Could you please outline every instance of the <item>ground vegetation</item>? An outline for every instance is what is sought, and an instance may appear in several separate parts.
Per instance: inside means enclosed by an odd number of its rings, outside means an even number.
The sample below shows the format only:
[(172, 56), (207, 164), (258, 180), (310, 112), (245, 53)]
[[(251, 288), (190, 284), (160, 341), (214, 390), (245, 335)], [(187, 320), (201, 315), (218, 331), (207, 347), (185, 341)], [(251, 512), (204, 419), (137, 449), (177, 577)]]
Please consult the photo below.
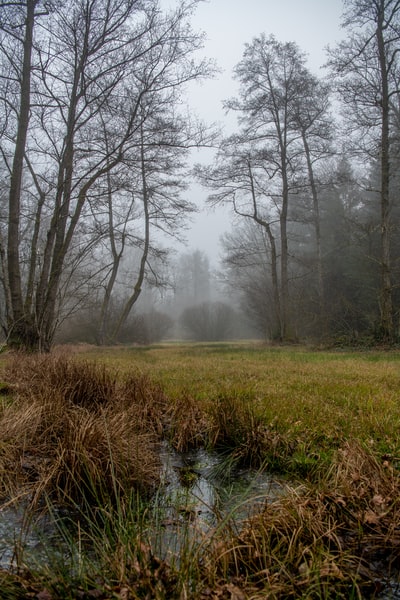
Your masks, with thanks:
[[(212, 598), (376, 598), (395, 589), (399, 575), (399, 446), (397, 432), (400, 415), (397, 401), (399, 356), (394, 352), (313, 351), (302, 347), (265, 347), (259, 344), (213, 344), (125, 347), (116, 350), (81, 347), (72, 352), (40, 356), (2, 356), (1, 453), (1, 493), (4, 511), (9, 504), (27, 503), (27, 516), (49, 511), (56, 519), (68, 548), (69, 560), (47, 541), (47, 559), (32, 566), (22, 543), (16, 542), (13, 568), (0, 572), (1, 590), (11, 598), (41, 597), (46, 598)], [(233, 512), (223, 515), (215, 508), (215, 525), (202, 530), (200, 517), (180, 497), (177, 510), (181, 539), (175, 554), (158, 555), (154, 541), (170, 525), (163, 515), (160, 449), (165, 442), (180, 453), (198, 447), (224, 454), (224, 477), (246, 467), (283, 477), (282, 494), (264, 500), (238, 521)], [(187, 472), (185, 479), (187, 489), (195, 484)]]

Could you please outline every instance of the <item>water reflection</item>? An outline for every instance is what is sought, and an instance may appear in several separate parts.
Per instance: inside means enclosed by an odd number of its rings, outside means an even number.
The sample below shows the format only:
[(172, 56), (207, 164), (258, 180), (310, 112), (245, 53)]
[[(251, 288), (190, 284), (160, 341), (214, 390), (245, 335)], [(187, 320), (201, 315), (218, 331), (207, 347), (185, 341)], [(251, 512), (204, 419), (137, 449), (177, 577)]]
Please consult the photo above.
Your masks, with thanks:
[[(147, 534), (155, 554), (164, 558), (174, 555), (174, 561), (189, 536), (192, 544), (200, 540), (209, 532), (210, 528), (221, 527), (231, 518), (237, 523), (259, 507), (269, 498), (275, 497), (282, 492), (282, 486), (267, 473), (235, 468), (233, 463), (220, 454), (202, 449), (181, 454), (174, 451), (167, 444), (163, 444), (161, 450), (162, 465), (161, 484), (154, 500), (150, 518), (146, 526)], [(68, 516), (54, 509), (50, 513), (38, 514), (30, 511), (23, 502), (17, 506), (11, 505), (0, 510), (0, 568), (9, 568), (16, 565), (23, 558), (24, 564), (47, 563), (49, 554), (63, 552), (63, 544), (67, 553), (71, 553), (71, 547), (66, 548), (62, 535), (56, 521), (64, 522), (63, 517)]]
[(156, 497), (155, 510), (165, 533), (152, 541), (159, 556), (166, 558), (179, 555), (183, 544), (201, 543), (207, 534), (215, 528), (221, 529), (227, 526), (239, 529), (241, 521), (262, 508), (266, 501), (274, 499), (284, 492), (284, 484), (264, 470), (239, 469), (231, 457), (201, 449), (180, 453), (176, 452), (167, 445), (163, 445), (161, 454), (163, 467), (161, 493)]
[(31, 565), (43, 563), (47, 563), (50, 547), (53, 555), (59, 551), (62, 546), (62, 539), (56, 523), (57, 518), (55, 514), (31, 512), (26, 502), (22, 502), (17, 505), (3, 507), (0, 511), (0, 568), (8, 569), (21, 564)]
[[(226, 529), (239, 531), (243, 520), (263, 508), (266, 502), (272, 501), (285, 492), (285, 481), (274, 477), (265, 470), (239, 469), (232, 458), (202, 449), (185, 453), (177, 453), (165, 443), (161, 449), (162, 469), (160, 486), (149, 511), (143, 533), (154, 555), (177, 565), (184, 555), (186, 549), (200, 548), (216, 530), (219, 534)], [(19, 507), (7, 506), (0, 510), (0, 567), (4, 569), (23, 563), (27, 565), (49, 564), (49, 555), (54, 561), (55, 553), (72, 568), (78, 561), (79, 548), (72, 543), (66, 544), (56, 522), (66, 516), (57, 510), (39, 515), (30, 512), (22, 503)], [(376, 597), (382, 600), (400, 600), (400, 585), (393, 579), (388, 580), (382, 571), (382, 592)]]

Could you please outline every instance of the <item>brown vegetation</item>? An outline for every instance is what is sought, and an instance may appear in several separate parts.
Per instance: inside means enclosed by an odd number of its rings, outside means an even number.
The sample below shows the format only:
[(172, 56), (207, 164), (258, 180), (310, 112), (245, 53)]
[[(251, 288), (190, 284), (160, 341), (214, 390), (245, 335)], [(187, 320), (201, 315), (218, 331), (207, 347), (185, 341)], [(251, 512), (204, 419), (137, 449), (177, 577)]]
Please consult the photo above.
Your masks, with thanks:
[(248, 520), (238, 534), (227, 533), (225, 540), (216, 540), (207, 569), (208, 576), (212, 571), (215, 580), (237, 578), (255, 591), (251, 598), (371, 598), (382, 592), (385, 580), (398, 574), (400, 566), (400, 476), (388, 462), (381, 463), (357, 443), (347, 443), (337, 453), (329, 472), (319, 486), (304, 485), (299, 487), (288, 487), (285, 494), (277, 500), (266, 503), (262, 511)]
[[(377, 598), (400, 571), (400, 483), (393, 420), (397, 412), (397, 371), (386, 366), (383, 381), (382, 369), (362, 365), (356, 373), (346, 362), (339, 379), (332, 376), (339, 363), (322, 362), (320, 355), (307, 365), (297, 354), (291, 365), (286, 355), (269, 357), (269, 386), (261, 390), (265, 361), (257, 365), (261, 352), (248, 357), (242, 372), (231, 354), (226, 363), (213, 361), (207, 380), (204, 376), (209, 349), (202, 355), (200, 350), (196, 369), (182, 371), (182, 379), (192, 377), (193, 391), (166, 368), (168, 376), (162, 386), (162, 370), (147, 353), (125, 362), (130, 367), (120, 371), (80, 356), (9, 356), (5, 376), (7, 393), (1, 397), (0, 428), (1, 495), (7, 501), (26, 497), (36, 506), (45, 498), (83, 509), (79, 544), (85, 542), (96, 557), (78, 581), (42, 571), (40, 575), (0, 573), (0, 584), (15, 599), (47, 590), (49, 599), (83, 597), (113, 598), (206, 599), (248, 600), (301, 598), (316, 599)], [(205, 532), (196, 516), (181, 520), (183, 536), (175, 562), (153, 554), (150, 538), (162, 534), (165, 525), (147, 501), (159, 487), (160, 465), (159, 445), (164, 438), (179, 452), (202, 446), (222, 450), (227, 457), (227, 469), (238, 464), (279, 470), (292, 478), (280, 496), (271, 498), (243, 522), (216, 513), (216, 527)], [(194, 532), (199, 524), (199, 537), (195, 543), (186, 530)], [(280, 360), (286, 365), (284, 374), (279, 368)], [(179, 515), (185, 510), (180, 500)], [(244, 353), (237, 356), (242, 365)], [(371, 371), (371, 386), (366, 385)]]
[(121, 383), (103, 366), (88, 362), (76, 362), (63, 356), (17, 356), (10, 361), (6, 375), (14, 390), (13, 401), (3, 406), (0, 420), (2, 495), (10, 498), (23, 491), (35, 505), (46, 494), (61, 502), (80, 502), (83, 496), (91, 496), (100, 500), (105, 490), (138, 488), (143, 492), (154, 487), (158, 481), (159, 461), (157, 450), (162, 409), (166, 401), (162, 391), (142, 376), (132, 377)]

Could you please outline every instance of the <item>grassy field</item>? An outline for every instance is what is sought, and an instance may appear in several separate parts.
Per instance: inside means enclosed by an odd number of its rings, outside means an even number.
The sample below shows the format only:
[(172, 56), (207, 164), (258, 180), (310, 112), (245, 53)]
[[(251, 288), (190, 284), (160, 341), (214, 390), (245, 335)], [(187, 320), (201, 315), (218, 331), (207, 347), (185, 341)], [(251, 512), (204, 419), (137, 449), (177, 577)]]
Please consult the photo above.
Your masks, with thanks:
[(233, 345), (221, 344), (170, 345), (143, 348), (93, 349), (80, 350), (78, 357), (102, 362), (122, 375), (133, 370), (145, 374), (160, 385), (173, 402), (189, 395), (207, 410), (223, 398), (251, 406), (273, 429), (294, 439), (303, 439), (305, 443), (321, 442), (324, 447), (334, 446), (346, 440), (357, 440), (375, 447), (381, 452), (390, 454), (395, 461), (400, 455), (400, 352), (334, 352), (313, 351), (300, 347), (287, 348), (242, 344)]
[[(377, 352), (315, 351), (301, 347), (269, 347), (254, 343), (222, 344), (176, 344), (143, 347), (96, 348), (92, 347), (56, 348), (52, 356), (28, 357), (1, 355), (3, 388), (0, 424), (0, 489), (5, 503), (14, 497), (28, 497), (31, 510), (50, 505), (73, 506), (79, 517), (93, 561), (84, 560), (79, 568), (27, 570), (20, 563), (17, 573), (4, 572), (0, 584), (9, 598), (32, 597), (44, 591), (48, 598), (151, 598), (162, 599), (355, 598), (388, 598), (398, 576), (400, 563), (400, 352)], [(149, 519), (158, 520), (149, 507), (157, 491), (158, 446), (163, 440), (179, 451), (200, 447), (224, 453), (233, 464), (267, 470), (287, 478), (286, 494), (267, 505), (238, 528), (236, 523), (222, 522), (198, 544), (184, 543), (173, 565), (153, 555), (145, 534)], [(71, 536), (71, 557), (82, 540)]]

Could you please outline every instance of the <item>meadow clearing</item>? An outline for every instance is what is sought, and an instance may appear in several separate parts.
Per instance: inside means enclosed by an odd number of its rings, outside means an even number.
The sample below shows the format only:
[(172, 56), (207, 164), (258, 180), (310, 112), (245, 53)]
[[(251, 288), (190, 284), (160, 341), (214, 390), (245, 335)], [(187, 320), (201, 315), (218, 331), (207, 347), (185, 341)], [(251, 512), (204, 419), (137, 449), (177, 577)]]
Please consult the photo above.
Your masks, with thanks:
[[(51, 355), (29, 356), (1, 355), (0, 490), (4, 507), (22, 501), (28, 514), (53, 513), (67, 549), (57, 553), (48, 543), (48, 559), (33, 566), (25, 561), (23, 544), (16, 545), (12, 568), (4, 568), (0, 575), (0, 587), (4, 598), (92, 598), (221, 599), (234, 600), (272, 598), (396, 598), (400, 562), (400, 353), (396, 351), (321, 351), (298, 346), (282, 347), (246, 342), (234, 344), (164, 344), (146, 347), (97, 348), (86, 346), (55, 349)], [(186, 534), (198, 525), (189, 512), (180, 510), (179, 522), (182, 536), (177, 555), (170, 559), (156, 555), (151, 540), (166, 529), (156, 498), (162, 498), (160, 448), (164, 443), (179, 454), (198, 448), (224, 456), (224, 471), (249, 468), (282, 478), (284, 493), (267, 501), (240, 523), (232, 516), (215, 514), (213, 527), (195, 537)]]

